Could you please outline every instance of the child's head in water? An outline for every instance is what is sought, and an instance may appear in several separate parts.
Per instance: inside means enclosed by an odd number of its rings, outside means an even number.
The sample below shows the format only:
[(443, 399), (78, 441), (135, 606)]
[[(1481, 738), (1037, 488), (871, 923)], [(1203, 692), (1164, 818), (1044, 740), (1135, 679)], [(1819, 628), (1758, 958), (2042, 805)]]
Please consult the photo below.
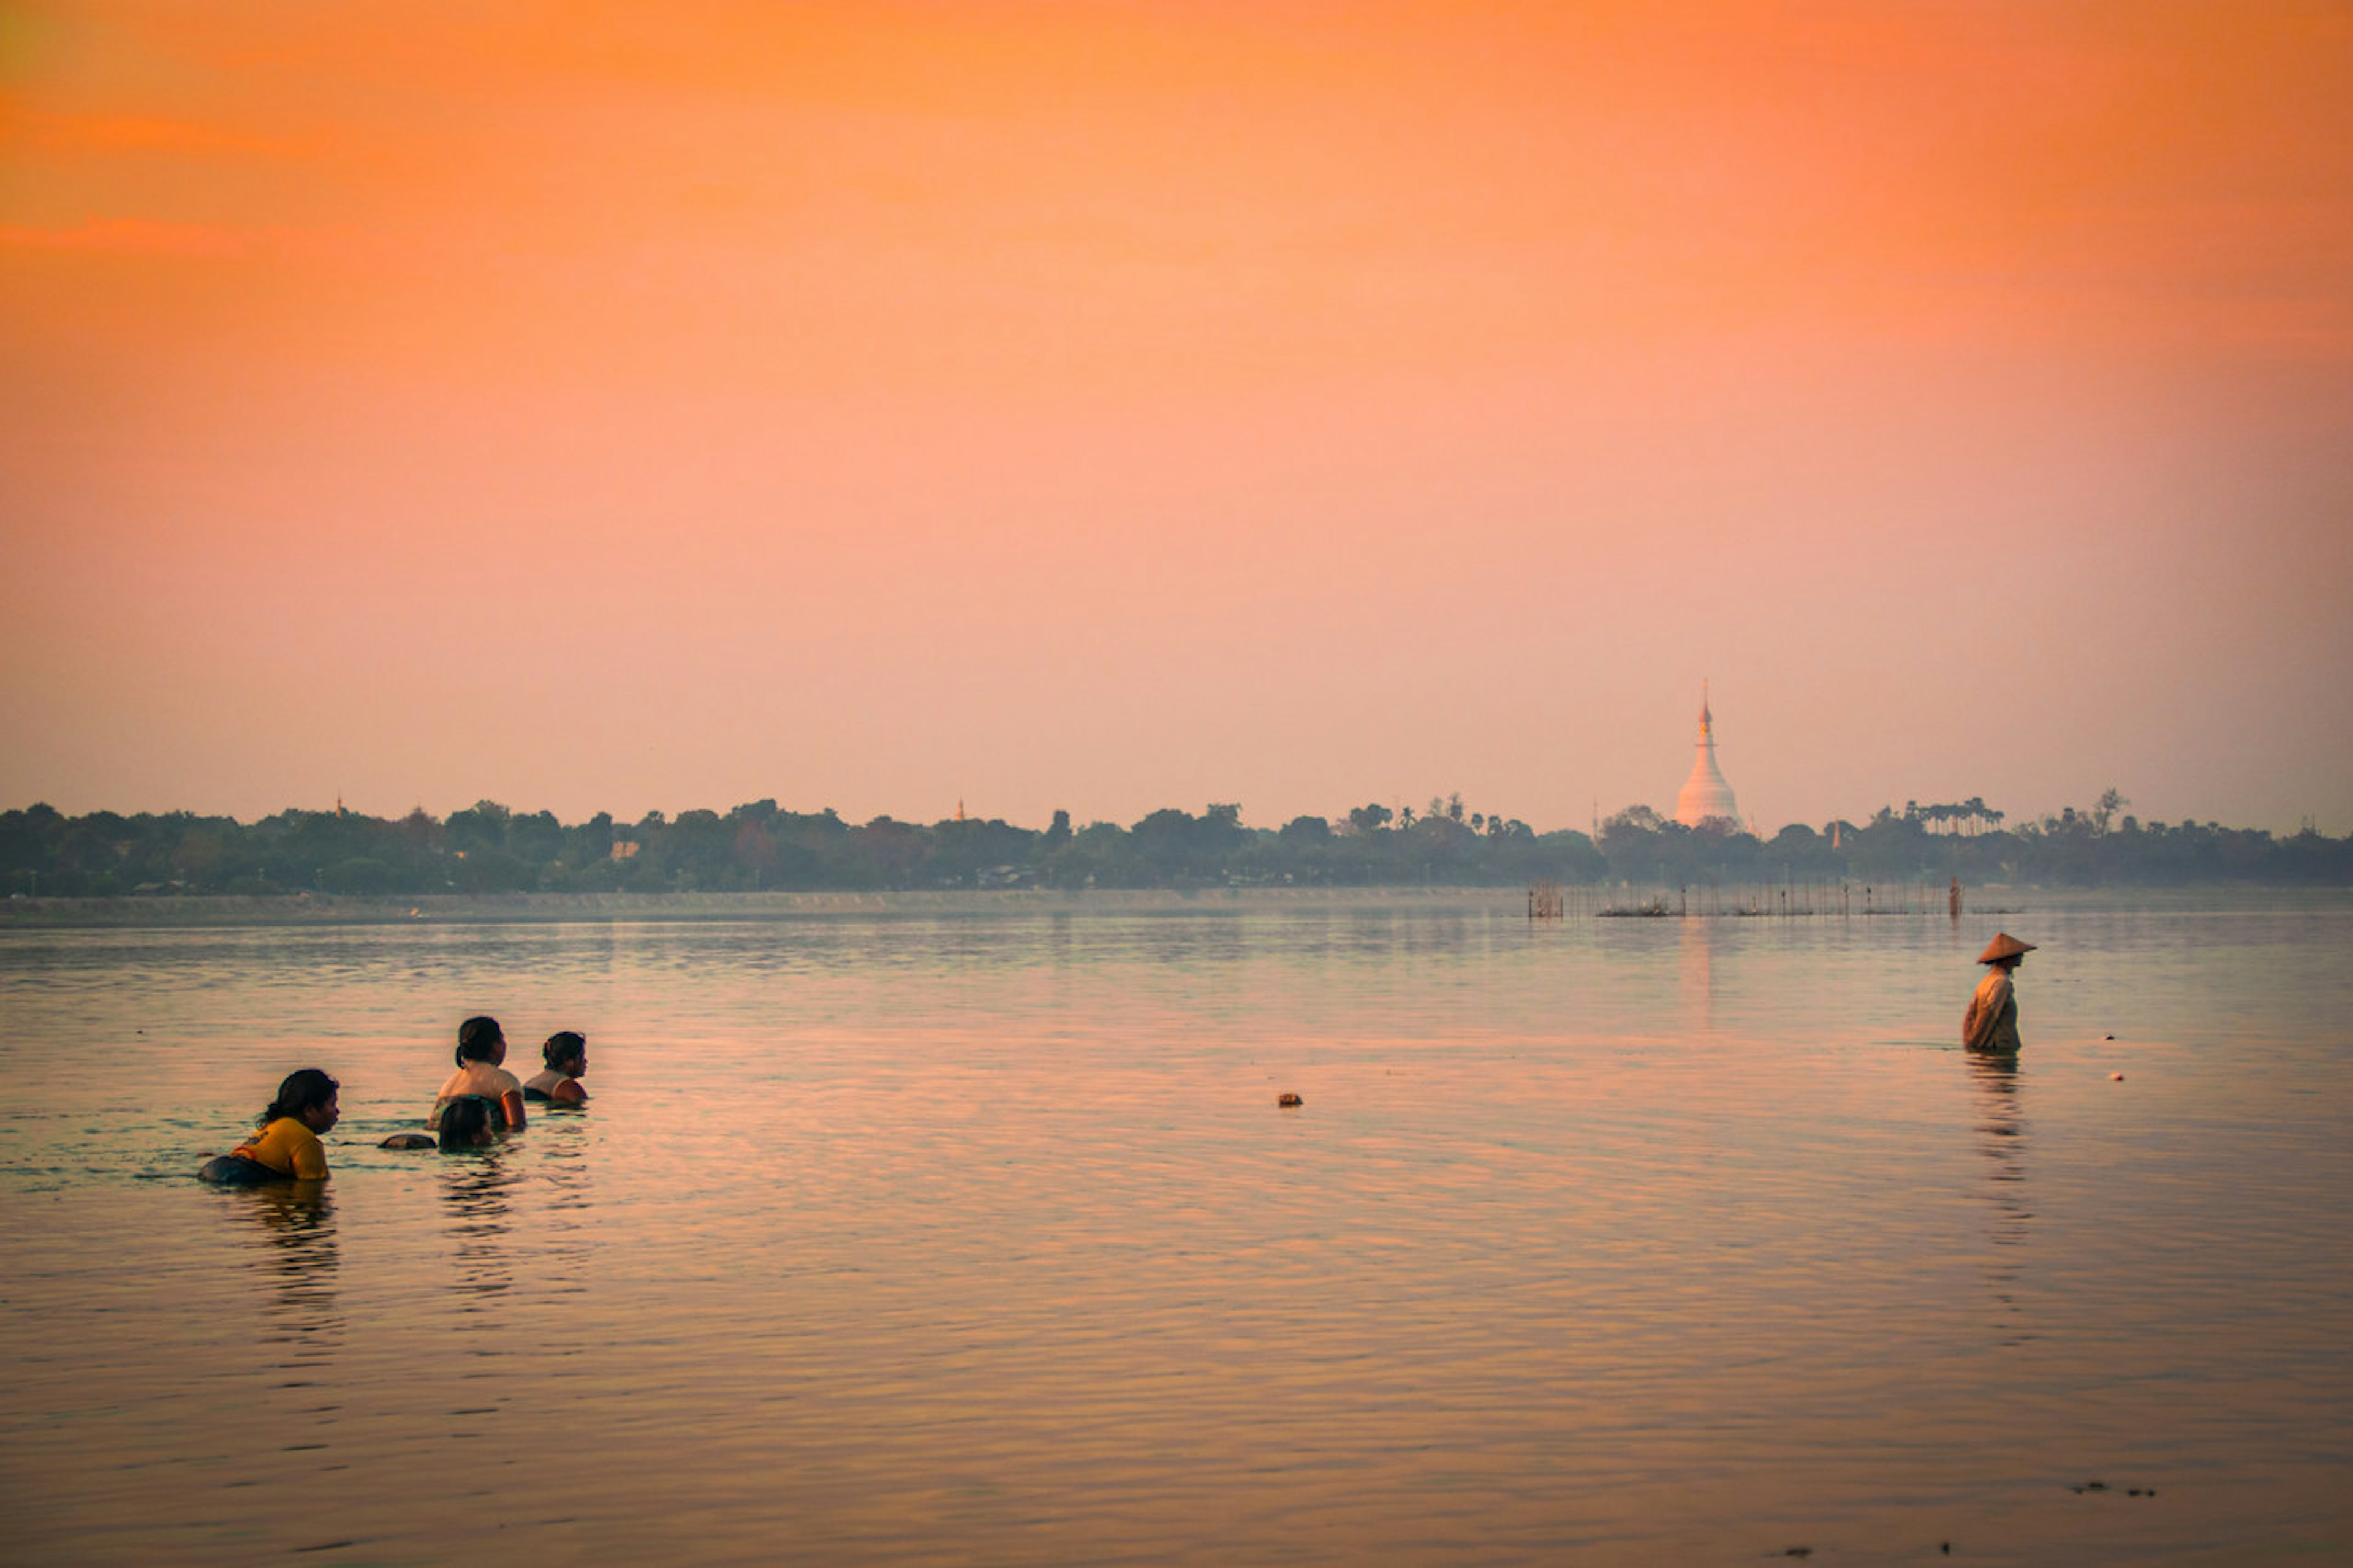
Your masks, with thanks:
[(576, 1078), (587, 1069), (586, 1037), (575, 1031), (561, 1031), (549, 1037), (543, 1047), (543, 1058), (547, 1068)]
[(453, 1100), (443, 1108), (438, 1124), (438, 1147), (441, 1152), (450, 1152), (483, 1145), (492, 1142), (491, 1103), (480, 1097), (469, 1095)]

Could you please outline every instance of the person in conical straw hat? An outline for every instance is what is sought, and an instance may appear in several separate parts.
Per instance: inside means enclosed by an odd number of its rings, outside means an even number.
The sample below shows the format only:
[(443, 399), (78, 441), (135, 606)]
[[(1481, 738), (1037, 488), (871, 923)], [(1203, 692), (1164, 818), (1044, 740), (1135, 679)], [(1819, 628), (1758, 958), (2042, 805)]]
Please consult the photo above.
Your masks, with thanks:
[(1989, 969), (1977, 987), (1965, 1014), (1962, 1035), (1966, 1049), (1987, 1054), (2015, 1055), (2021, 1048), (2012, 975), (2027, 952), (2035, 950), (2035, 944), (2026, 943), (2004, 932), (1998, 932), (1978, 962)]

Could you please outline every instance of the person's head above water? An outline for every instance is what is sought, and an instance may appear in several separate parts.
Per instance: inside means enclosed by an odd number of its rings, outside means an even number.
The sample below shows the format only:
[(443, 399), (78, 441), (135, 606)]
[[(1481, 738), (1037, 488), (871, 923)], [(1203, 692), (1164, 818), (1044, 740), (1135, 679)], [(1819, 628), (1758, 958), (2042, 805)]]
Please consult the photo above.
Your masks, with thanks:
[(482, 1061), (495, 1065), (503, 1061), (506, 1045), (501, 1026), (495, 1018), (486, 1016), (477, 1016), (467, 1019), (459, 1026), (454, 1060), (460, 1067), (470, 1061)]
[(569, 1030), (557, 1032), (547, 1038), (543, 1047), (543, 1063), (549, 1068), (575, 1077), (586, 1071), (586, 1040), (584, 1035)]
[(442, 1109), (438, 1129), (438, 1147), (443, 1152), (480, 1146), (491, 1142), (493, 1123), (491, 1101), (477, 1096), (463, 1096), (452, 1100)]
[(256, 1118), (256, 1126), (265, 1128), (280, 1119), (296, 1119), (315, 1132), (322, 1132), (332, 1128), (339, 1117), (338, 1081), (319, 1068), (304, 1068), (291, 1073), (281, 1082), (275, 1100)]
[(2017, 969), (2025, 953), (2036, 950), (2036, 944), (2026, 943), (2003, 932), (1999, 931), (1977, 962), (1981, 964), (1994, 965), (2006, 971)]

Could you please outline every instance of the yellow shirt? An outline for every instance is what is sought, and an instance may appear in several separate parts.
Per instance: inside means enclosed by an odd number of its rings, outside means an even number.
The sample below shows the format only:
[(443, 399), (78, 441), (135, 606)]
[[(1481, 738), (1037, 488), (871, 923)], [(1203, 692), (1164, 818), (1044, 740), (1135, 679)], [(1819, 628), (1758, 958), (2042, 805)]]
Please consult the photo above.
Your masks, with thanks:
[(233, 1152), (297, 1179), (322, 1179), (329, 1174), (320, 1138), (309, 1128), (295, 1118), (279, 1118), (238, 1146)]

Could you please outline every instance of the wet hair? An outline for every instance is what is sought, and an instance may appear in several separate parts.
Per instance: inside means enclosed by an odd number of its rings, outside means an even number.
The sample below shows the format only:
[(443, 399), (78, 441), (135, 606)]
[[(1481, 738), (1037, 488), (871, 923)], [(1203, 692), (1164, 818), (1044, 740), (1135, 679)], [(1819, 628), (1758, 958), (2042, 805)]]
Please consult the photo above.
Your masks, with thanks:
[(495, 1018), (486, 1016), (477, 1016), (465, 1020), (459, 1026), (454, 1058), (457, 1065), (461, 1066), (470, 1060), (490, 1060), (495, 1048), (504, 1038), (501, 1026)]
[(491, 1135), (491, 1102), (481, 1097), (470, 1095), (454, 1099), (443, 1107), (438, 1126), (438, 1147), (442, 1152), (450, 1152), (477, 1146), (489, 1142)]
[(335, 1096), (339, 1089), (339, 1083), (322, 1069), (303, 1068), (290, 1074), (280, 1084), (276, 1098), (256, 1119), (257, 1127), (265, 1128), (276, 1120), (300, 1117), (302, 1112), (322, 1104)]
[(546, 1067), (552, 1069), (558, 1068), (565, 1063), (584, 1060), (587, 1042), (584, 1035), (569, 1030), (557, 1032), (547, 1038), (543, 1047), (543, 1058)]

